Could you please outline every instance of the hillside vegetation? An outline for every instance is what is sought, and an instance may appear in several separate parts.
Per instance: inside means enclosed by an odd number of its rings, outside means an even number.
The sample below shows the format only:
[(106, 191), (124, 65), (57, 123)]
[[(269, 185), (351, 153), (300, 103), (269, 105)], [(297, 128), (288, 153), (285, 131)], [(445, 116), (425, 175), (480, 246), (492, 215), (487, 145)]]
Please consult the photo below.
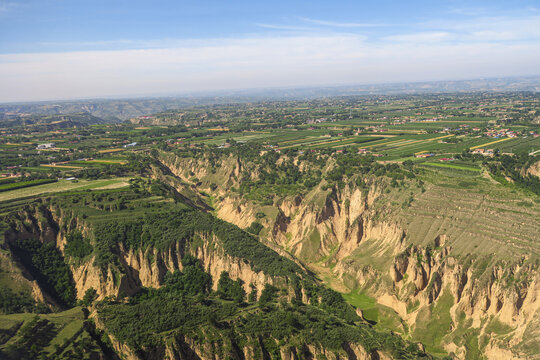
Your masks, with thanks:
[[(463, 156), (460, 165), (439, 167), (419, 166), (413, 162), (378, 164), (374, 158), (345, 153), (340, 155), (277, 153), (240, 145), (232, 149), (225, 149), (207, 154), (195, 150), (160, 154), (161, 160), (182, 182), (169, 182), (184, 190), (189, 183), (200, 192), (184, 193), (200, 197), (213, 206), (217, 215), (248, 230), (260, 223), (260, 239), (298, 258), (333, 288), (347, 294), (347, 299), (365, 308), (364, 316), (384, 328), (391, 328), (408, 338), (424, 343), (431, 352), (441, 355), (450, 352), (456, 356), (478, 357), (484, 351), (503, 352), (507, 341), (489, 330), (492, 323), (499, 322), (506, 325), (505, 338), (520, 342), (513, 351), (534, 354), (538, 351), (528, 330), (538, 324), (538, 274), (540, 249), (538, 245), (540, 202), (535, 192), (535, 177), (523, 174), (535, 158), (509, 160), (505, 157), (481, 160)], [(498, 181), (495, 164), (511, 164), (501, 169), (513, 169), (514, 179), (533, 179), (526, 181)], [(355, 293), (367, 299), (375, 299), (374, 303), (357, 302)]]
[[(3, 295), (1, 309), (6, 314), (23, 311), (48, 312), (71, 308), (77, 304), (84, 306), (85, 318), (70, 318), (74, 312), (61, 313), (53, 320), (44, 315), (16, 319), (5, 314), (2, 323), (14, 322), (6, 330), (0, 350), (5, 357), (10, 358), (89, 356), (94, 353), (106, 358), (115, 353), (138, 357), (161, 356), (189, 351), (203, 357), (215, 352), (225, 359), (229, 356), (258, 358), (268, 352), (273, 358), (282, 354), (323, 354), (328, 357), (382, 353), (401, 358), (430, 357), (415, 345), (407, 343), (399, 336), (372, 328), (339, 294), (327, 288), (295, 262), (280, 255), (237, 227), (183, 203), (173, 189), (163, 184), (140, 179), (133, 181), (128, 189), (69, 192), (29, 200), (22, 205), (5, 203), (3, 250), (22, 262), (9, 265), (22, 269), (36, 282), (41, 296), (36, 304), (28, 292), (19, 295), (12, 289)], [(6, 273), (3, 280), (14, 289), (24, 287), (27, 281)], [(66, 336), (64, 329), (71, 328), (72, 335)], [(89, 317), (87, 307), (93, 309)], [(31, 342), (31, 349), (25, 348)]]
[(248, 102), (243, 99), (174, 99), (79, 101), (64, 103), (0, 105), (0, 202), (0, 358), (17, 359), (41, 358), (218, 360), (223, 359), (366, 359), (539, 359), (540, 350), (540, 222), (539, 178), (540, 172), (540, 96), (536, 93), (461, 93), (368, 95)]

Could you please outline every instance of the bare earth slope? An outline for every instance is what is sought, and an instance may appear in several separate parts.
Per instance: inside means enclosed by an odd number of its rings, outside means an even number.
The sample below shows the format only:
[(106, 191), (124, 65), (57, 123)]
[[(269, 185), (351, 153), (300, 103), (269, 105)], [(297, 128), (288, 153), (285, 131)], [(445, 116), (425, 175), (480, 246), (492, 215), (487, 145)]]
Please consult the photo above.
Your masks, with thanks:
[[(396, 186), (383, 177), (367, 177), (363, 188), (350, 184), (342, 188), (326, 188), (322, 182), (305, 195), (274, 197), (272, 207), (238, 196), (231, 188), (240, 184), (249, 165), (233, 157), (223, 160), (214, 172), (205, 160), (183, 159), (164, 154), (161, 162), (178, 178), (177, 187), (198, 196), (198, 189), (212, 195), (212, 203), (218, 216), (245, 229), (257, 220), (265, 226), (260, 235), (261, 241), (277, 246), (301, 261), (335, 289), (344, 293), (351, 302), (364, 306), (367, 317), (402, 334), (406, 338), (424, 343), (429, 351), (439, 354), (449, 354), (461, 359), (486, 357), (490, 359), (537, 358), (540, 351), (537, 341), (540, 327), (540, 277), (539, 266), (540, 202), (537, 197), (495, 183), (479, 175), (441, 170), (422, 170), (421, 179), (407, 180)], [(200, 183), (190, 183), (189, 171)]]

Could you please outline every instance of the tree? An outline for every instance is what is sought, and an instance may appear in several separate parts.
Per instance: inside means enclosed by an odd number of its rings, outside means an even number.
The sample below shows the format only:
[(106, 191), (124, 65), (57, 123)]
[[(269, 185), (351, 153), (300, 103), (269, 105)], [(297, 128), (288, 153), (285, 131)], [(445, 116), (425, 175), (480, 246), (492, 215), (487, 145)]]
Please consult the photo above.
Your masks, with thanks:
[(243, 282), (240, 278), (234, 281), (230, 278), (228, 272), (223, 271), (220, 276), (218, 284), (218, 295), (223, 299), (233, 300), (238, 303), (243, 303), (245, 296), (245, 292), (242, 286)]
[(98, 297), (97, 292), (94, 288), (90, 287), (92, 288), (87, 289), (87, 290), (84, 295), (82, 300), (82, 304), (86, 306), (90, 306), (93, 302)]
[(414, 164), (415, 163), (411, 160), (407, 160), (403, 162), (403, 167), (407, 169), (408, 170), (412, 171)]
[(267, 283), (264, 288), (259, 299), (259, 305), (263, 306), (272, 301), (279, 289), (274, 286)]
[(257, 289), (254, 284), (250, 284), (251, 291), (248, 297), (248, 301), (251, 302), (255, 302), (257, 299)]

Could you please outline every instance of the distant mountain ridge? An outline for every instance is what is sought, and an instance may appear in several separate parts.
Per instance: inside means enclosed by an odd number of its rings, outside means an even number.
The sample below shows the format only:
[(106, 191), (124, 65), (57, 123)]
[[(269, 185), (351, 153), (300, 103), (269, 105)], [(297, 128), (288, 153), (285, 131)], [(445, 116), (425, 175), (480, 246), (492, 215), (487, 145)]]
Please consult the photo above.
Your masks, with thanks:
[(45, 127), (49, 130), (61, 128), (65, 128), (82, 127), (90, 125), (103, 124), (109, 122), (105, 120), (88, 113), (61, 114), (50, 115), (32, 114), (8, 114), (0, 115), (0, 127), (29, 126)]
[(0, 104), (0, 119), (12, 118), (24, 114), (56, 115), (78, 113), (88, 113), (109, 122), (120, 122), (139, 116), (188, 107), (229, 103), (239, 103), (266, 100), (288, 100), (340, 96), (363, 95), (414, 94), (480, 92), (540, 92), (540, 76), (498, 78), (467, 80), (397, 83), (383, 84), (293, 88), (253, 89), (207, 92), (181, 96), (116, 99), (94, 99), (84, 100), (10, 103)]

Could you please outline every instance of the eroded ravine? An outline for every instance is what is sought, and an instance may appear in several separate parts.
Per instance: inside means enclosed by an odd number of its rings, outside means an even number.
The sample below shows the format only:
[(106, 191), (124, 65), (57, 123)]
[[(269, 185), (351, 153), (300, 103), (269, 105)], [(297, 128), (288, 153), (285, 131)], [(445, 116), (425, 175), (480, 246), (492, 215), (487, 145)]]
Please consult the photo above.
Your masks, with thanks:
[[(479, 349), (490, 358), (519, 358), (527, 356), (527, 349), (534, 345), (540, 318), (540, 275), (535, 254), (514, 256), (503, 259), (488, 255), (477, 255), (454, 251), (451, 227), (447, 232), (429, 230), (425, 232), (431, 239), (415, 245), (409, 238), (410, 229), (397, 212), (385, 209), (384, 202), (390, 199), (386, 193), (389, 183), (377, 178), (366, 179), (367, 186), (362, 188), (347, 185), (341, 189), (323, 189), (320, 185), (306, 195), (274, 199), (274, 212), (260, 221), (266, 229), (261, 235), (261, 241), (276, 244), (316, 271), (322, 266), (329, 269), (334, 279), (350, 290), (362, 292), (376, 298), (378, 303), (393, 309), (407, 325), (404, 336), (421, 341), (416, 335), (434, 329), (433, 321), (448, 313), (446, 328), (440, 332), (441, 348), (459, 358), (465, 358), (469, 348), (461, 335), (469, 329)], [(214, 206), (216, 215), (245, 229), (257, 219), (255, 215), (265, 207), (242, 198), (228, 190), (240, 182), (240, 160), (231, 156), (218, 166), (217, 174), (209, 174), (210, 166), (202, 161), (190, 159), (179, 159), (167, 154), (161, 162), (178, 178), (189, 184), (186, 172), (191, 172), (202, 181), (191, 188), (214, 193)], [(214, 190), (208, 187), (207, 180), (213, 176), (222, 179)], [(415, 196), (427, 198), (419, 192)]]

